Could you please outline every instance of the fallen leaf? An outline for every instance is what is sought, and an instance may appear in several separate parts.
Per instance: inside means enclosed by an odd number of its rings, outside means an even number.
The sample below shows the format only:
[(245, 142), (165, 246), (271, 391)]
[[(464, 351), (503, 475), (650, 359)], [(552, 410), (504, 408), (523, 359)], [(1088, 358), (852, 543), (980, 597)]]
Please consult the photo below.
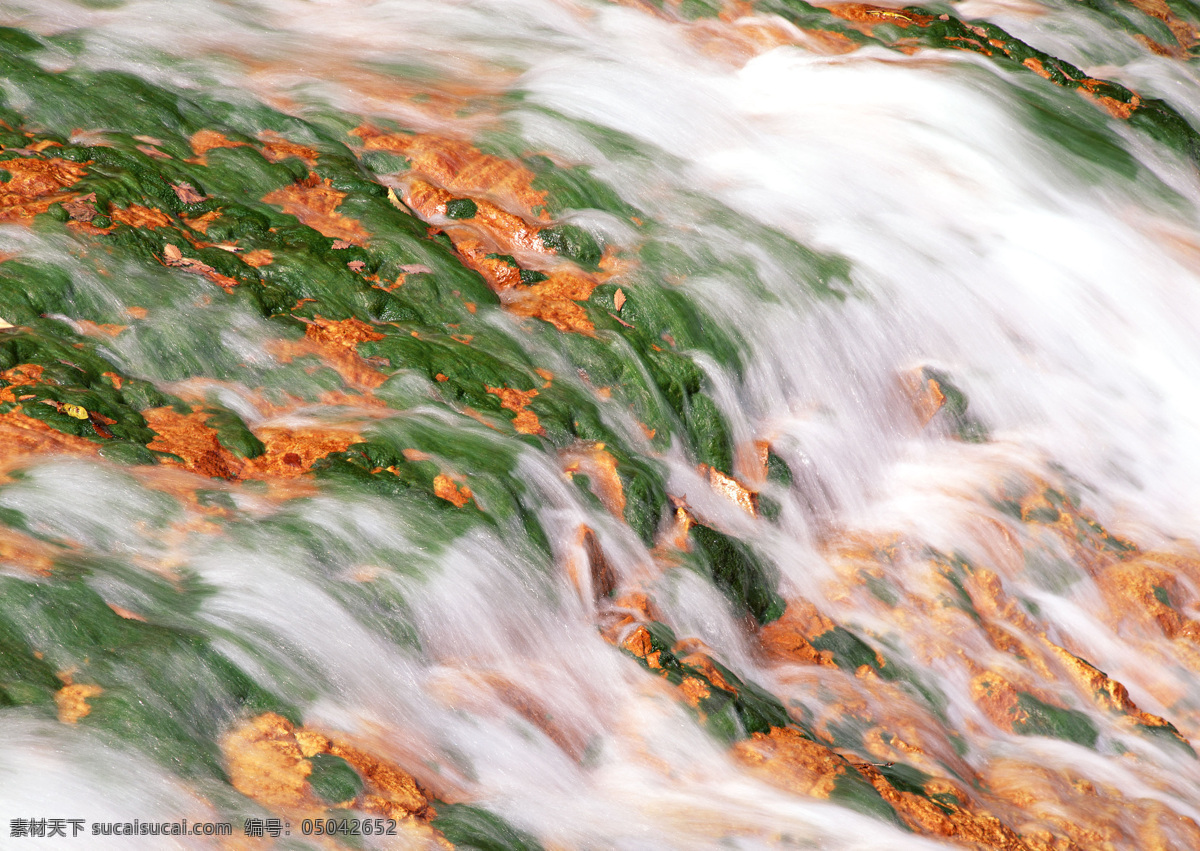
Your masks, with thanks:
[(206, 196), (200, 195), (189, 183), (182, 183), (180, 184), (171, 184), (171, 187), (179, 199), (181, 203), (188, 204), (193, 204), (205, 200)]
[(153, 158), (169, 160), (174, 158), (164, 152), (158, 149), (148, 145), (139, 145), (135, 146), (137, 150)]
[(62, 208), (66, 210), (72, 220), (78, 221), (89, 222), (99, 214), (93, 203), (96, 199), (96, 194), (92, 192), (78, 198), (62, 203)]
[(96, 415), (91, 413), (88, 419), (94, 430), (99, 436), (106, 439), (112, 439), (113, 433), (107, 428), (107, 424)]
[(84, 420), (88, 419), (88, 413), (86, 409), (79, 405), (68, 403), (64, 403), (61, 407), (61, 411), (76, 419)]
[(615, 292), (614, 297), (614, 304), (615, 310), (619, 313), (626, 301), (626, 297), (622, 289), (618, 288)]

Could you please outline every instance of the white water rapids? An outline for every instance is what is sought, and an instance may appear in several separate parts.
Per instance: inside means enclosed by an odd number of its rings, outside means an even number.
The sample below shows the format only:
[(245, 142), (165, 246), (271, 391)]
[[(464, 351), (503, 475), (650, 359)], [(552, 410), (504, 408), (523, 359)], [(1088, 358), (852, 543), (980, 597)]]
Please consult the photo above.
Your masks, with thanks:
[[(1096, 581), (1064, 551), (1039, 563), (1030, 535), (988, 501), (1008, 481), (1067, 482), (1090, 517), (1143, 550), (1193, 553), (1200, 542), (1200, 187), (1195, 166), (1079, 96), (972, 54), (947, 51), (821, 53), (776, 18), (686, 23), (638, 7), (567, 0), (263, 0), (259, 2), (0, 0), (0, 23), (45, 35), (73, 31), (78, 45), (63, 65), (125, 70), (172, 88), (216, 91), (302, 114), (334, 109), (467, 138), (492, 132), (583, 166), (660, 225), (670, 243), (724, 262), (671, 283), (703, 306), (742, 347), (741, 373), (697, 355), (737, 445), (766, 438), (795, 473), (796, 487), (770, 491), (784, 505), (778, 525), (752, 519), (710, 491), (679, 444), (667, 455), (668, 490), (770, 556), (781, 572), (781, 594), (810, 601), (843, 626), (873, 635), (946, 696), (943, 721), (918, 706), (875, 706), (850, 672), (768, 661), (718, 590), (687, 570), (664, 570), (626, 525), (581, 500), (552, 455), (526, 447), (519, 463), (557, 557), (573, 554), (580, 522), (594, 528), (620, 584), (648, 589), (679, 638), (699, 637), (723, 663), (793, 706), (836, 709), (859, 699), (924, 729), (953, 728), (960, 753), (943, 740), (938, 761), (1020, 787), (1026, 765), (1164, 806), (1165, 848), (1187, 848), (1170, 819), (1200, 820), (1200, 761), (1137, 735), (1082, 699), (1062, 697), (1100, 730), (1096, 748), (998, 729), (971, 698), (970, 671), (944, 647), (958, 645), (984, 667), (1014, 664), (963, 619), (960, 636), (919, 608), (872, 606), (844, 590), (829, 545), (842, 534), (894, 536), (989, 566), (1013, 598), (1037, 603), (1037, 631), (1125, 685), (1138, 708), (1171, 721), (1194, 745), (1200, 735), (1200, 679), (1162, 634), (1112, 623)], [(160, 535), (155, 517), (188, 518), (133, 478), (100, 462), (39, 457), (0, 499), (46, 533), (129, 564), (184, 566), (209, 587), (190, 623), (258, 683), (302, 707), (306, 725), (351, 732), (446, 795), (481, 805), (555, 849), (917, 849), (947, 847), (831, 802), (796, 795), (765, 782), (694, 721), (667, 686), (605, 642), (565, 575), (517, 536), (476, 529), (443, 551), (426, 545), (433, 519), (398, 510), (384, 498), (325, 493), (282, 509), (247, 491), (235, 499), (248, 519), (234, 535)], [(0, 750), (0, 837), (21, 813), (101, 820), (220, 819), (239, 810), (231, 790), (185, 780), (92, 730), (11, 714)], [(973, 3), (955, 14), (986, 18), (1040, 48), (1200, 118), (1196, 66), (1129, 49), (1081, 6)], [(924, 364), (952, 376), (991, 439), (970, 444), (918, 423), (896, 377)], [(408, 609), (370, 617), (403, 617), (424, 649), (412, 651), (357, 615), (347, 576), (403, 562), (386, 576)], [(815, 297), (767, 229), (850, 263), (838, 298)], [(0, 841), (0, 847), (154, 848), (267, 847), (268, 841), (91, 838)], [(1033, 97), (1106, 138), (1120, 167), (1031, 119)], [(571, 746), (554, 741), (493, 692), (494, 676), (532, 693)], [(25, 228), (3, 227), (0, 250), (65, 257), (62, 245)], [(903, 601), (932, 593), (914, 555), (886, 568)], [(455, 95), (458, 112), (421, 109), (400, 81), (416, 76)], [(1104, 818), (1127, 829), (1081, 847), (1139, 849), (1136, 808)], [(126, 370), (154, 376), (153, 352), (116, 340), (108, 348)], [(579, 219), (619, 244), (637, 239), (627, 222), (599, 212)], [(229, 340), (250, 355), (269, 330), (232, 316)], [(767, 20), (798, 42), (771, 47), (738, 35)], [(1200, 619), (1200, 589), (1179, 572), (1182, 615)], [(327, 542), (320, 561), (289, 538), (297, 523)], [(530, 339), (533, 360), (568, 376), (573, 366)], [(605, 130), (619, 131), (638, 145), (605, 145)], [(614, 426), (636, 435), (636, 423), (614, 409)]]

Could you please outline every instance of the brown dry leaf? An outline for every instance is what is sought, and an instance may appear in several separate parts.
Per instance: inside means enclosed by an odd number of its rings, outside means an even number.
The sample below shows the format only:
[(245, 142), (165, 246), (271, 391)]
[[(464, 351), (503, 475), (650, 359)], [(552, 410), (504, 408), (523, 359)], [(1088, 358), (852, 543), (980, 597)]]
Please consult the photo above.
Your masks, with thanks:
[(88, 223), (100, 213), (95, 207), (96, 194), (92, 192), (74, 199), (63, 202), (62, 206), (68, 213), (72, 220)]
[(619, 314), (627, 298), (620, 287), (614, 292), (614, 308)]
[(540, 435), (544, 432), (535, 413), (526, 409), (534, 397), (538, 395), (538, 390), (521, 391), (510, 388), (496, 388), (485, 385), (487, 392), (500, 398), (502, 408), (515, 412), (517, 416), (513, 419), (513, 426), (516, 431), (523, 434)]
[(164, 244), (163, 255), (163, 265), (179, 268), (185, 271), (201, 275), (216, 284), (229, 293), (238, 285), (238, 281), (218, 272), (212, 267), (200, 260), (184, 257), (180, 249), (173, 244)]
[(346, 193), (333, 188), (329, 179), (322, 180), (313, 172), (306, 180), (286, 186), (268, 194), (261, 199), (265, 203), (282, 207), (284, 212), (297, 218), (304, 224), (331, 238), (343, 240), (354, 245), (365, 246), (369, 235), (359, 222), (337, 212), (337, 208), (346, 197)]
[(194, 204), (203, 201), (207, 196), (200, 195), (189, 183), (180, 183), (179, 185), (171, 184), (171, 187), (181, 203), (188, 204)]

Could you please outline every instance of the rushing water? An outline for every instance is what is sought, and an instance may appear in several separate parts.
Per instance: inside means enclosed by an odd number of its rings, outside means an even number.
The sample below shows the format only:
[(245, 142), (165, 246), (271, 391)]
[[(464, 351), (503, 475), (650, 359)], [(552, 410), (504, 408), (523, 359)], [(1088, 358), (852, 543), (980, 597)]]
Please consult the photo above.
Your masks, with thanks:
[[(337, 847), (326, 837), (302, 836), (303, 819), (403, 817), (397, 837), (339, 837), (345, 847), (439, 847), (429, 824), (381, 772), (414, 777), (433, 826), (464, 848), (1185, 849), (1200, 847), (1200, 92), (1192, 5), (981, 2), (925, 6), (926, 15), (789, 3), (0, 0), (9, 202), (0, 203), (0, 847)], [(230, 838), (92, 836), (106, 822), (230, 822)], [(394, 140), (451, 138), (497, 155), (481, 177)], [(24, 160), (57, 157), (84, 167), (15, 209)], [(991, 22), (978, 50), (931, 41), (942, 19)], [(84, 819), (87, 836), (24, 838), (14, 819)], [(1048, 57), (1072, 63), (1092, 82), (1057, 85)], [(1088, 85), (1103, 79), (1137, 92), (1132, 109)], [(254, 819), (280, 818), (291, 836), (245, 836)], [(264, 157), (253, 146), (284, 138), (309, 152)], [(332, 177), (331, 196), (274, 194)], [(133, 203), (164, 219), (120, 221)]]

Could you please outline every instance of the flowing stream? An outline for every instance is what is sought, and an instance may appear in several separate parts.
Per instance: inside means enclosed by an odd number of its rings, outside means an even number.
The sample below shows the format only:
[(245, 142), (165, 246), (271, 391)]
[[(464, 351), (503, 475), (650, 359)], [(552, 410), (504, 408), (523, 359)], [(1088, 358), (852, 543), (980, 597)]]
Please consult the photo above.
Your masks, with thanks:
[[(768, 2), (522, 0), (0, 0), (0, 233), (0, 848), (89, 848), (870, 849), (1198, 849), (1200, 834), (1200, 171), (1200, 7), (1190, 2), (976, 0), (911, 8)], [(230, 825), (231, 835), (156, 835), (182, 821)]]

